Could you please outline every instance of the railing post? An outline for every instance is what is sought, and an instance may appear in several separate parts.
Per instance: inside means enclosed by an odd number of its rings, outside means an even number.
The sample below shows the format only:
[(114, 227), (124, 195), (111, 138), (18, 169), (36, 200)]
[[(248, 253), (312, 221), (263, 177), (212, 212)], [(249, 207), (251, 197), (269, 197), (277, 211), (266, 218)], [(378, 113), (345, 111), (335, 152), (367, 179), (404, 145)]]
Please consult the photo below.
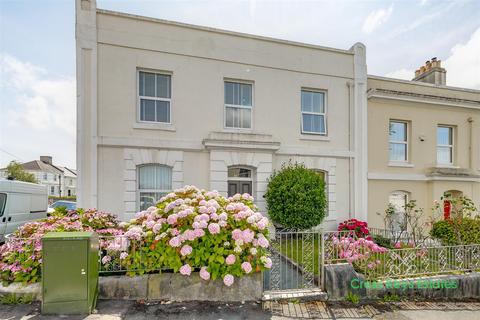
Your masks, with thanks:
[(325, 234), (323, 228), (321, 231), (321, 237), (319, 241), (321, 242), (321, 251), (320, 264), (319, 268), (321, 280), (321, 289), (324, 290), (325, 290), (324, 282), (325, 282), (324, 266), (325, 256), (325, 247), (324, 249), (325, 241)]

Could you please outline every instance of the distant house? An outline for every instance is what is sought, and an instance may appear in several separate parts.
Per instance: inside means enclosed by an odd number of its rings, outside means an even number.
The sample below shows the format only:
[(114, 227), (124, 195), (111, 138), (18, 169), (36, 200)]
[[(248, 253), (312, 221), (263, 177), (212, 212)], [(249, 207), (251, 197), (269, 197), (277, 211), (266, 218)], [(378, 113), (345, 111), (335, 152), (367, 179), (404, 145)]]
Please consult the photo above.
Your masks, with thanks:
[[(77, 177), (76, 170), (53, 164), (51, 156), (41, 156), (39, 160), (34, 160), (26, 163), (22, 163), (22, 167), (28, 172), (34, 174), (39, 183), (47, 186), (49, 196), (54, 196), (58, 197), (63, 196), (76, 196), (76, 191)], [(6, 169), (0, 169), (0, 175), (6, 178)]]

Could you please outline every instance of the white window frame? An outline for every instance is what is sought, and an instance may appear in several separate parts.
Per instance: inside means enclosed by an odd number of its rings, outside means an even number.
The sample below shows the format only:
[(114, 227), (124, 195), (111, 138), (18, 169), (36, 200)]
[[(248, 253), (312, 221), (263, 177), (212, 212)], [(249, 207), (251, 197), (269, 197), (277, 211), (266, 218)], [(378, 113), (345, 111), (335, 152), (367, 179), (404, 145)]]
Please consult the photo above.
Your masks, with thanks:
[[(389, 141), (388, 146), (389, 150), (389, 154), (388, 158), (390, 163), (408, 163), (410, 158), (409, 151), (409, 142), (410, 138), (409, 133), (409, 122), (404, 120), (389, 119), (389, 128), (388, 133)], [(392, 122), (405, 124), (405, 141), (390, 140), (390, 126)], [(404, 144), (406, 145), (405, 152), (405, 159), (403, 160), (394, 160), (390, 159), (390, 146), (392, 143), (395, 144)]]
[[(254, 110), (254, 81), (249, 81), (225, 78), (223, 82), (223, 91), (224, 117), (224, 121), (223, 126), (225, 130), (246, 131), (252, 131), (254, 126), (253, 120), (254, 118), (253, 114)], [(226, 82), (242, 84), (251, 85), (251, 106), (238, 105), (228, 104), (225, 103), (225, 84)], [(250, 124), (251, 124), (250, 128), (236, 127), (230, 127), (226, 125), (227, 120), (226, 117), (227, 112), (227, 108), (247, 109), (251, 109), (250, 115), (251, 119), (250, 120)]]
[[(391, 204), (392, 204), (390, 197), (394, 195), (400, 195), (405, 197), (405, 202), (404, 206), (408, 204), (410, 200), (410, 193), (406, 191), (399, 190), (395, 190), (395, 191), (390, 192), (388, 196), (388, 203)], [(401, 214), (403, 219), (405, 215), (405, 209), (406, 208), (400, 208), (400, 210), (404, 210), (404, 211), (396, 211), (395, 214), (399, 213), (400, 214)], [(405, 223), (405, 221), (398, 221), (401, 223)], [(393, 230), (396, 231), (400, 231), (398, 230)], [(396, 229), (395, 226), (394, 229)]]
[[(137, 211), (140, 211), (140, 195), (143, 193), (162, 193), (167, 194), (173, 190), (173, 168), (169, 166), (161, 164), (155, 163), (148, 163), (150, 164), (146, 164), (138, 165), (136, 168), (136, 178), (137, 176), (136, 185), (136, 203)], [(167, 190), (159, 189), (140, 189), (140, 169), (141, 167), (145, 167), (148, 166), (156, 166), (165, 167), (169, 169), (170, 169), (172, 178), (170, 185), (172, 186), (171, 189)]]
[[(437, 126), (436, 139), (437, 137), (436, 150), (437, 152), (436, 157), (436, 161), (437, 165), (444, 166), (450, 166), (454, 164), (454, 145), (455, 147), (454, 138), (454, 131), (455, 131), (453, 126), (446, 125), (442, 125), (438, 124)], [(450, 136), (451, 144), (445, 145), (443, 145), (439, 144), (438, 139), (438, 129), (441, 128), (447, 128), (450, 130), (451, 138)], [(450, 162), (446, 163), (443, 163), (439, 162), (438, 155), (438, 151), (439, 147), (449, 147), (450, 149)]]
[[(137, 103), (137, 123), (143, 123), (158, 124), (171, 125), (172, 123), (172, 110), (173, 82), (173, 77), (171, 72), (143, 69), (137, 69), (136, 76)], [(139, 86), (140, 76), (140, 72), (157, 74), (159, 75), (170, 76), (170, 98), (165, 98), (146, 96), (141, 96), (140, 93)], [(151, 121), (141, 120), (141, 101), (142, 99), (146, 100), (150, 100), (161, 101), (169, 102), (169, 122)], [(155, 92), (156, 94), (157, 87), (156, 82), (157, 80), (155, 76)], [(157, 111), (155, 107), (155, 120), (157, 117)]]
[[(300, 118), (301, 122), (301, 133), (304, 134), (311, 134), (315, 135), (326, 136), (328, 135), (327, 118), (328, 103), (327, 102), (327, 90), (317, 89), (305, 88), (301, 88), (300, 95), (300, 108), (301, 114)], [(303, 91), (317, 93), (323, 93), (324, 101), (324, 111), (323, 113), (319, 112), (311, 112), (303, 111), (302, 108), (302, 103), (301, 101), (302, 97), (302, 93)], [(323, 117), (325, 132), (315, 132), (305, 131), (303, 128), (303, 114), (318, 115), (323, 115)]]

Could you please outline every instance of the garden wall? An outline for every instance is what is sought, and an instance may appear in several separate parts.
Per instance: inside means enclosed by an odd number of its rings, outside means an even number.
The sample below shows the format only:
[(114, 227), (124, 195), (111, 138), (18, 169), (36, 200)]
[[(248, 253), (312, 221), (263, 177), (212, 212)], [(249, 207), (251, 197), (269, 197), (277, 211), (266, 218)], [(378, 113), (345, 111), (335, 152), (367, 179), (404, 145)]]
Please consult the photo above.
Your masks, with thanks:
[[(177, 273), (164, 273), (160, 274), (155, 274), (131, 277), (127, 276), (117, 276), (99, 277), (99, 299), (128, 300), (144, 299), (149, 300), (192, 301), (254, 301), (261, 300), (263, 291), (262, 274), (258, 273), (234, 279), (235, 283), (229, 287), (223, 284), (222, 279), (206, 281), (202, 280), (197, 273), (192, 273), (192, 276), (187, 277)], [(15, 283), (5, 287), (0, 284), (0, 295), (11, 294), (15, 294), (18, 296), (28, 295), (35, 300), (41, 300), (41, 283), (25, 286)]]
[[(370, 284), (371, 282), (366, 281), (363, 275), (356, 272), (352, 266), (346, 262), (342, 264), (337, 264), (325, 265), (325, 289), (330, 300), (343, 300), (348, 292), (354, 293), (364, 299), (372, 299), (381, 298), (386, 295), (395, 295), (408, 298), (410, 297), (430, 299), (457, 299), (480, 298), (480, 273), (475, 272), (457, 275), (440, 275), (434, 276), (392, 280), (375, 282), (374, 286), (366, 287), (365, 283)], [(353, 284), (356, 288), (352, 288), (352, 280)], [(363, 285), (359, 284), (363, 281)]]

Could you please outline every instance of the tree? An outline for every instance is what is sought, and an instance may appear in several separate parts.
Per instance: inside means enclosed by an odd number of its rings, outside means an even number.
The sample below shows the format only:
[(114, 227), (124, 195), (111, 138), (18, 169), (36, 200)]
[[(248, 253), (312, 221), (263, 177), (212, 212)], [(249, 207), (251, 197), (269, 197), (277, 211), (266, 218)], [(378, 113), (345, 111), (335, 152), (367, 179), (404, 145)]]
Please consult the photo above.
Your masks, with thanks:
[(287, 228), (309, 229), (320, 224), (324, 219), (327, 206), (324, 177), (312, 170), (308, 169), (302, 164), (289, 162), (288, 164), (284, 164), (280, 170), (273, 173), (269, 180), (265, 197), (267, 204), (268, 213), (272, 220)]
[(7, 175), (8, 179), (22, 181), (26, 182), (37, 183), (37, 181), (34, 174), (25, 171), (20, 163), (16, 161), (11, 161), (9, 165), (6, 167)]

